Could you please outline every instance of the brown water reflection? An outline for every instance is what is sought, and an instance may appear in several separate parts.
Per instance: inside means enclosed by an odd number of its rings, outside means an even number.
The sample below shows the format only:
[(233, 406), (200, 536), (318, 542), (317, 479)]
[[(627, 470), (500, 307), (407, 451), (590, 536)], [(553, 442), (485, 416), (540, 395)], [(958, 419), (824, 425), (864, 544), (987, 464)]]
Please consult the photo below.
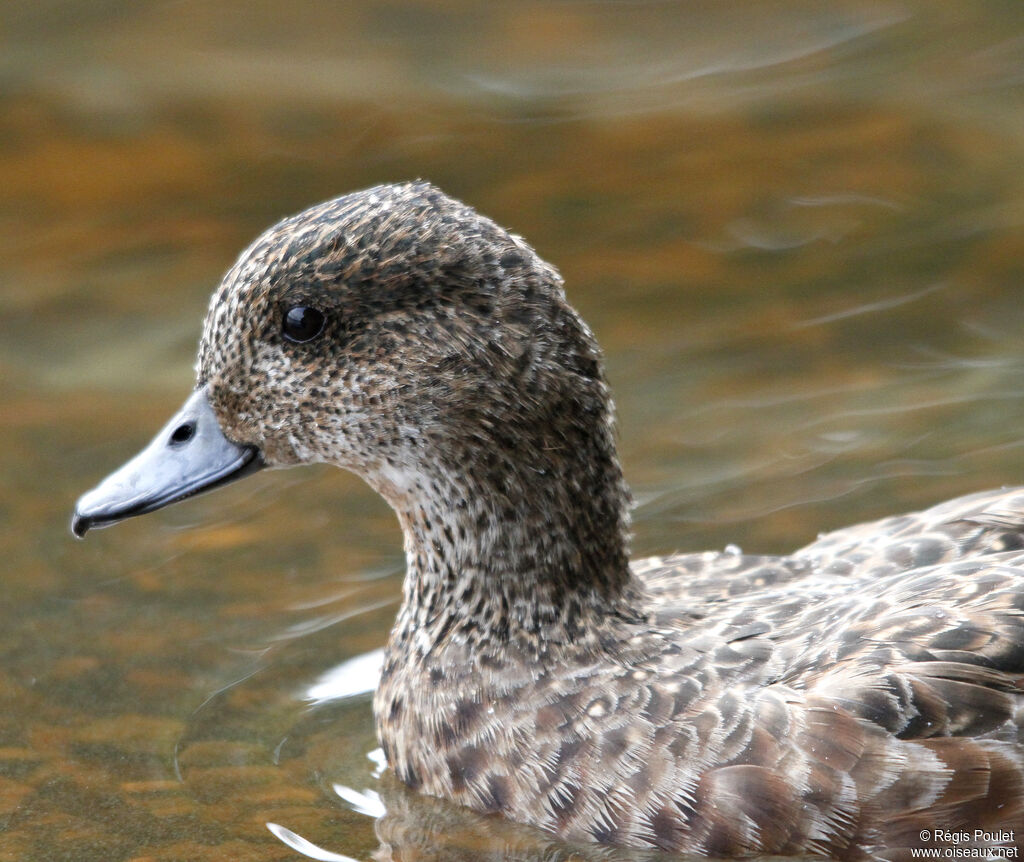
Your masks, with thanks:
[[(269, 821), (347, 857), (569, 859), (572, 852), (523, 830), (413, 798), (374, 775), (372, 721), (366, 695), (313, 707), (302, 696), (333, 665), (382, 645), (396, 602), (402, 564), (398, 531), (386, 507), (353, 478), (327, 469), (273, 474), (74, 544), (66, 530), (72, 500), (151, 435), (188, 390), (197, 331), (211, 287), (255, 232), (285, 213), (368, 183), (426, 176), (527, 237), (564, 272), (571, 296), (604, 343), (621, 416), (623, 457), (637, 497), (637, 553), (738, 545), (751, 550), (785, 550), (830, 527), (999, 484), (1022, 483), (1024, 204), (1024, 23), (1017, 0), (971, 4), (852, 0), (841, 2), (285, 3), (17, 2), (0, 9), (0, 534), (5, 562), (0, 624), (0, 859), (296, 859), (266, 827)], [(381, 793), (391, 813), (377, 825), (340, 798), (333, 785)]]

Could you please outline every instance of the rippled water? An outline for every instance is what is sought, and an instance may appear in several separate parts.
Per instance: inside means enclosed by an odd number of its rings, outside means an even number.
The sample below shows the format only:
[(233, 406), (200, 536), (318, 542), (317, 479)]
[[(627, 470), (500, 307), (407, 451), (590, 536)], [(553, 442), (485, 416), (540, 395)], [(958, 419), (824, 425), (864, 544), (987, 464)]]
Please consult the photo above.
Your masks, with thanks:
[(623, 458), (637, 498), (637, 554), (725, 546), (778, 552), (808, 541), (819, 530), (1023, 479), (1024, 21), (1019, 2), (837, 2), (285, 3), (105, 2), (7, 2), (0, 10), (0, 525), (5, 562), (0, 627), (0, 859), (120, 860), (350, 858), (568, 860), (572, 851), (530, 831), (411, 796), (379, 772), (366, 685), (396, 607), (402, 568), (399, 532), (388, 509), (354, 478), (326, 468), (272, 474), (74, 543), (66, 530), (73, 499), (147, 440), (190, 390), (192, 354), (210, 289), (253, 235), (279, 217), (329, 196), (380, 181), (426, 176), (526, 237), (565, 274), (569, 293), (603, 342), (619, 407)]

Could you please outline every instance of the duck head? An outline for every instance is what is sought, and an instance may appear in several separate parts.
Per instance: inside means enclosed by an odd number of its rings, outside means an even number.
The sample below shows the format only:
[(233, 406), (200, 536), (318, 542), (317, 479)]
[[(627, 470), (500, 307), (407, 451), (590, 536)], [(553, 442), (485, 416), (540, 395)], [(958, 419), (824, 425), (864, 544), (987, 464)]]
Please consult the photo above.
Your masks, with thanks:
[[(78, 501), (71, 528), (76, 535), (160, 508), (267, 467), (326, 461), (359, 473), (403, 515), (422, 508), (423, 499), (456, 493), (513, 518), (522, 499), (540, 499), (552, 511), (573, 509), (579, 495), (589, 495), (604, 512), (585, 516), (593, 528), (624, 536), (626, 491), (614, 452), (612, 411), (597, 346), (588, 328), (565, 300), (560, 276), (523, 241), (427, 183), (375, 187), (317, 205), (270, 228), (241, 255), (212, 298), (201, 339), (195, 391), (145, 450)], [(590, 493), (588, 476), (612, 496)]]

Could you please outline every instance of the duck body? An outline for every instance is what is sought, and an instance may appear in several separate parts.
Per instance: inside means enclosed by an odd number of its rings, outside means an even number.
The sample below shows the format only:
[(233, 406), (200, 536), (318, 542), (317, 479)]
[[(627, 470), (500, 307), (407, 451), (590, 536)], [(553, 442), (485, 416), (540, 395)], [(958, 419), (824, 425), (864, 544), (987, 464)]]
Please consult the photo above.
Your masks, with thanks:
[(549, 830), (563, 838), (720, 856), (808, 854), (850, 859), (905, 859), (913, 848), (944, 846), (922, 834), (967, 832), (971, 848), (1020, 848), (1024, 835), (1024, 491), (1001, 491), (961, 498), (927, 511), (836, 531), (787, 557), (758, 557), (726, 552), (628, 561), (629, 496), (615, 451), (613, 411), (596, 340), (564, 297), (560, 278), (524, 241), (425, 183), (377, 187), (318, 205), (271, 228), (243, 253), (213, 298), (202, 337), (196, 391), (146, 450), (78, 502), (75, 534), (153, 509), (267, 466), (326, 461), (359, 473), (395, 508), (405, 539), (407, 574), (374, 705), (381, 743), (395, 773), (413, 789)]
[(452, 640), (415, 661), (392, 641), (375, 704), (381, 738), (396, 773), (413, 788), (544, 828), (567, 838), (719, 856), (758, 854), (817, 854), (839, 859), (902, 858), (910, 848), (937, 846), (921, 834), (981, 833), (972, 847), (1019, 847), (1024, 808), (1020, 716), (1024, 646), (1024, 554), (1019, 530), (1000, 519), (1023, 509), (1024, 495), (1018, 490), (972, 495), (923, 512), (838, 531), (787, 557), (710, 553), (638, 560), (632, 567), (640, 619), (608, 618), (596, 640), (533, 651), (528, 645), (492, 656)]

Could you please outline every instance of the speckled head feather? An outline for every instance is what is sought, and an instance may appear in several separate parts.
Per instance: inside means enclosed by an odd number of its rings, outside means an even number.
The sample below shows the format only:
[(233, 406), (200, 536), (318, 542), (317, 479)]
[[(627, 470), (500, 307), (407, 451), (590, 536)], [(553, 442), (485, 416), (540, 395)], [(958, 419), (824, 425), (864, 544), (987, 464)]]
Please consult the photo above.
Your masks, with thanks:
[[(536, 629), (559, 618), (570, 638), (580, 633), (580, 616), (616, 599), (627, 581), (628, 494), (615, 453), (612, 411), (599, 351), (591, 332), (565, 300), (560, 277), (524, 241), (424, 182), (373, 188), (318, 205), (271, 228), (243, 253), (212, 300), (200, 349), (198, 375), (229, 438), (258, 447), (271, 467), (322, 460), (355, 470), (388, 499), (401, 517), (415, 566), (422, 619), (450, 624), (438, 580), (461, 581), (458, 602), (484, 602), (501, 613), (488, 637), (508, 635), (507, 613)], [(290, 343), (282, 334), (283, 317), (291, 307), (313, 306), (327, 316), (323, 335), (310, 343)], [(426, 511), (428, 500), (445, 500), (450, 511), (436, 517)], [(456, 552), (439, 556), (439, 546)]]
[[(350, 453), (355, 465), (384, 462), (394, 455), (382, 424), (393, 418), (396, 428), (413, 411), (414, 427), (456, 426), (447, 415), (468, 400), (451, 397), (450, 387), (460, 383), (508, 386), (509, 371), (528, 382), (554, 363), (568, 360), (582, 378), (576, 395), (601, 403), (599, 362), (592, 336), (565, 302), (559, 276), (521, 240), (425, 183), (378, 187), (329, 201), (283, 221), (259, 237), (242, 255), (212, 299), (200, 349), (198, 371), (200, 384), (209, 382), (237, 436), (260, 445), (269, 464), (280, 465), (309, 460), (336, 460), (355, 430), (371, 423), (372, 450)], [(289, 307), (312, 304), (328, 315), (325, 337), (308, 346), (289, 344), (281, 334), (282, 316)], [(497, 422), (508, 409), (528, 420), (551, 406), (497, 392), (506, 402), (493, 405)], [(319, 415), (326, 410), (344, 418), (340, 421)], [(330, 425), (315, 433), (323, 420)]]
[[(627, 493), (615, 453), (611, 403), (594, 337), (566, 302), (559, 276), (521, 240), (426, 183), (375, 187), (312, 208), (271, 228), (241, 256), (212, 300), (197, 368), (224, 436), (258, 450), (271, 466), (324, 460), (354, 470), (389, 499), (403, 527), (409, 570), (374, 705), (381, 742), (396, 775), (413, 788), (549, 830), (562, 837), (714, 855), (797, 854), (849, 859), (909, 859), (913, 848), (943, 849), (935, 830), (966, 830), (958, 848), (1021, 850), (1024, 831), (1024, 490), (978, 494), (928, 510), (836, 532), (787, 557), (693, 554), (627, 563)], [(310, 338), (288, 340), (285, 321), (295, 309), (313, 309)]]

